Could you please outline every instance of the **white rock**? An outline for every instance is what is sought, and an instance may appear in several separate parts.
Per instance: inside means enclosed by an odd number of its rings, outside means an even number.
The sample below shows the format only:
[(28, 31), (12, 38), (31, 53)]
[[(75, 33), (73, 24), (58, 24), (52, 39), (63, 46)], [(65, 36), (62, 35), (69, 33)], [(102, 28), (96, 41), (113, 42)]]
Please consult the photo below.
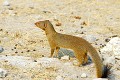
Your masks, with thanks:
[(7, 71), (1, 68), (0, 69), (0, 78), (3, 78), (7, 76)]
[(32, 68), (36, 66), (38, 64), (34, 62), (33, 62), (30, 57), (16, 56), (2, 56), (1, 54), (0, 59), (1, 60), (5, 60), (9, 61), (9, 62), (11, 65), (23, 68)]
[(10, 4), (8, 0), (5, 0), (3, 4), (5, 6), (10, 6)]
[(67, 63), (64, 63), (64, 65), (69, 66), (73, 65), (73, 64), (69, 62), (65, 62)]
[[(120, 59), (120, 38), (118, 37), (114, 37), (116, 38), (113, 38), (107, 43), (105, 47), (104, 47), (100, 50), (102, 54), (109, 54), (116, 56), (114, 57)], [(114, 54), (112, 54), (112, 53), (113, 53)]]
[(61, 60), (69, 60), (70, 57), (66, 55), (62, 57), (61, 56)]
[(57, 76), (56, 79), (57, 80), (64, 80), (61, 76)]
[(114, 65), (115, 63), (115, 57), (113, 56), (109, 57), (107, 57), (104, 62), (104, 64), (110, 64)]
[(78, 75), (77, 74), (73, 74), (69, 77), (73, 80), (77, 80), (78, 79)]
[(46, 68), (53, 67), (59, 67), (63, 65), (60, 65), (60, 61), (56, 58), (51, 58), (43, 57), (37, 60), (38, 62), (39, 63), (40, 63), (42, 67)]
[(12, 10), (8, 10), (9, 15), (11, 16), (15, 16), (16, 15), (14, 11)]
[(96, 79), (92, 79), (95, 80), (109, 80), (105, 78), (94, 78)]
[(0, 53), (3, 52), (3, 49), (0, 45)]
[(81, 76), (81, 78), (86, 78), (87, 76), (87, 74), (86, 73), (82, 73)]
[(73, 60), (73, 65), (78, 66), (79, 62), (78, 60)]

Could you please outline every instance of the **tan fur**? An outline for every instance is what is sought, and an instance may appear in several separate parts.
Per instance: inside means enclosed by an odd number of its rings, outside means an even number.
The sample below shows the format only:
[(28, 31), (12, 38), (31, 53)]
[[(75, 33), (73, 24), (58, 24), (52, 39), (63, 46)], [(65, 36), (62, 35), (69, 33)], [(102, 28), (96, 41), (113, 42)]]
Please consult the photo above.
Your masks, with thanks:
[(103, 65), (101, 60), (97, 52), (90, 43), (83, 39), (82, 38), (69, 35), (57, 33), (54, 29), (52, 24), (51, 24), (49, 20), (44, 20), (46, 21), (40, 21), (35, 23), (35, 25), (45, 31), (47, 37), (51, 48), (51, 53), (50, 57), (52, 57), (55, 49), (57, 53), (58, 53), (58, 52), (60, 48), (60, 47), (72, 49), (74, 51), (75, 55), (79, 62), (79, 66), (80, 65), (87, 62), (88, 60), (87, 56), (87, 52), (89, 52), (90, 55), (94, 63), (95, 63), (97, 75), (98, 78), (102, 77), (103, 69)]

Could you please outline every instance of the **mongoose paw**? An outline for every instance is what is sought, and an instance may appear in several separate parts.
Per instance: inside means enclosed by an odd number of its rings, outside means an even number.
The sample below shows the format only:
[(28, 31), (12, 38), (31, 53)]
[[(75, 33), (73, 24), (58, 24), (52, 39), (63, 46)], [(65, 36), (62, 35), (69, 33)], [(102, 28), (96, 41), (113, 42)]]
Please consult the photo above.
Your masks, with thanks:
[(75, 61), (77, 60), (73, 61), (73, 65), (76, 66), (77, 66), (81, 67), (82, 65), (82, 64), (78, 62), (80, 61)]
[(52, 56), (49, 56), (49, 58), (52, 58)]
[(53, 56), (56, 58), (58, 58), (58, 56)]

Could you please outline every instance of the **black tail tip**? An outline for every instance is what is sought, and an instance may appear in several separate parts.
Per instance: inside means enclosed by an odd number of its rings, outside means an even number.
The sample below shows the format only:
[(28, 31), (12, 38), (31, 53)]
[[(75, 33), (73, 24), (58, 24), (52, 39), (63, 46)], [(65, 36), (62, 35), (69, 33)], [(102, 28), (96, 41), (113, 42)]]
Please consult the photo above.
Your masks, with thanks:
[(110, 72), (111, 66), (107, 65), (104, 65), (103, 74), (101, 78), (108, 78), (108, 76)]

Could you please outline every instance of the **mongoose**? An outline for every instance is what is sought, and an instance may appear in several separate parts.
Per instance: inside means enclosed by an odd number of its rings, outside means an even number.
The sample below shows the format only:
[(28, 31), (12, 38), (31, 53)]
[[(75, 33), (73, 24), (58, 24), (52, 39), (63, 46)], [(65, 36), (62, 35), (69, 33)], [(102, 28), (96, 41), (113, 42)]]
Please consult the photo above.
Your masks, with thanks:
[(104, 76), (104, 66), (101, 59), (100, 58), (97, 52), (93, 46), (87, 41), (79, 37), (77, 37), (70, 35), (63, 34), (56, 32), (54, 28), (53, 27), (53, 26), (49, 20), (45, 20), (43, 21), (39, 21), (34, 24), (39, 28), (40, 28), (45, 31), (46, 35), (50, 45), (51, 49), (51, 53), (50, 57), (52, 57), (55, 50), (56, 50), (56, 53), (58, 53), (58, 52), (60, 48), (60, 47), (72, 49), (74, 51), (75, 55), (79, 62), (78, 66), (79, 65), (80, 65), (87, 62), (88, 58), (87, 57), (87, 52), (88, 52), (92, 59), (92, 60), (95, 64), (97, 77), (100, 78)]

